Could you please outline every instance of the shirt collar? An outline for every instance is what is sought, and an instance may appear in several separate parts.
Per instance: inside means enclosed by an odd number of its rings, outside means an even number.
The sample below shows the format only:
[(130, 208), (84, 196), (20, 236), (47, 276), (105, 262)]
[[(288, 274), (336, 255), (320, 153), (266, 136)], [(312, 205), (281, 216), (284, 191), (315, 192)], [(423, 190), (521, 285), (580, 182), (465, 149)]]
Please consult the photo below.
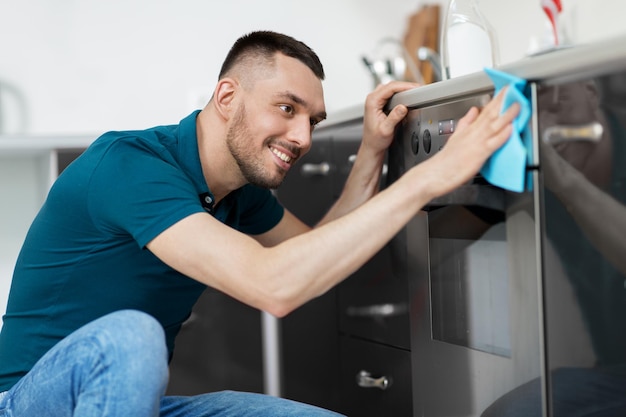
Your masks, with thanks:
[(204, 176), (200, 159), (199, 152), (197, 134), (196, 120), (200, 110), (196, 110), (180, 121), (178, 132), (178, 145), (180, 158), (179, 162), (188, 174), (196, 189), (203, 207), (210, 212), (213, 206), (214, 197), (207, 186)]
[(190, 178), (194, 185), (198, 193), (200, 202), (206, 211), (219, 217), (226, 216), (227, 212), (231, 209), (241, 190), (235, 190), (225, 197), (220, 203), (217, 215), (214, 205), (215, 198), (205, 181), (199, 154), (196, 120), (200, 110), (196, 110), (180, 121), (178, 132), (178, 145), (180, 158), (179, 162)]

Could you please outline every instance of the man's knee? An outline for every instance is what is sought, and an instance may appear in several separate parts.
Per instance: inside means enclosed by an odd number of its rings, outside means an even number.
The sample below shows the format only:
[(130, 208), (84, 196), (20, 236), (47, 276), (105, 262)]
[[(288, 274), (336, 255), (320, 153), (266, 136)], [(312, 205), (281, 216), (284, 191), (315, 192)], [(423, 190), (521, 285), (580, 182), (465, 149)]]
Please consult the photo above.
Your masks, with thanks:
[(167, 357), (168, 357), (164, 331), (160, 323), (150, 315), (136, 310), (121, 310), (109, 314), (93, 322), (97, 331), (95, 338), (109, 366), (117, 368), (116, 373), (125, 374), (131, 379), (137, 378), (143, 381), (147, 377), (155, 382), (168, 379)]
[(165, 336), (163, 328), (157, 320), (148, 314), (137, 310), (120, 310), (102, 317), (94, 322), (99, 327), (101, 326), (103, 330), (98, 334), (104, 337), (106, 343), (115, 345), (115, 348), (124, 351), (143, 353), (145, 355), (159, 355), (163, 360), (167, 361), (167, 350), (165, 342)]

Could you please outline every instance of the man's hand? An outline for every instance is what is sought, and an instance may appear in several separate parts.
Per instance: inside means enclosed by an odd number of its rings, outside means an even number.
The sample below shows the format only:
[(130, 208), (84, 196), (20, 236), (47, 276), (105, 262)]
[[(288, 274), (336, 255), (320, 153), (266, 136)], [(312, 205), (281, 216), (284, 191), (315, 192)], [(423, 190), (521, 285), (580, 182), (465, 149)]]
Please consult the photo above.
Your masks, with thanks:
[(513, 103), (506, 111), (500, 112), (507, 87), (502, 91), (481, 109), (473, 107), (460, 119), (455, 132), (448, 140), (442, 150), (423, 163), (420, 169), (426, 173), (427, 177), (422, 178), (429, 181), (428, 190), (432, 198), (438, 197), (451, 191), (468, 181), (477, 173), (488, 158), (507, 141), (513, 131), (512, 122), (518, 114), (520, 109), (518, 103)]
[(386, 151), (392, 142), (396, 125), (406, 116), (408, 109), (403, 105), (398, 105), (387, 115), (384, 111), (384, 107), (392, 96), (396, 93), (419, 87), (419, 84), (407, 82), (394, 81), (387, 84), (377, 86), (366, 98), (364, 114), (363, 139), (363, 146), (370, 150), (375, 154)]

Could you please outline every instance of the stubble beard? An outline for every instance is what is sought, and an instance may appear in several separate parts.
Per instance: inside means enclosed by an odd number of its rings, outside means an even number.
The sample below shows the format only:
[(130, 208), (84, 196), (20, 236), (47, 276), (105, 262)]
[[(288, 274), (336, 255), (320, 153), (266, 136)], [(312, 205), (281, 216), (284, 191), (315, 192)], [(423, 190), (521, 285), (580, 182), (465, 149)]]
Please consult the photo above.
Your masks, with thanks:
[[(263, 155), (259, 155), (253, 147), (248, 145), (252, 141), (246, 115), (245, 106), (242, 104), (238, 109), (233, 119), (233, 122), (227, 133), (226, 143), (231, 154), (238, 166), (243, 176), (248, 183), (264, 188), (270, 189), (274, 189), (278, 188), (284, 179), (286, 171), (277, 166), (278, 172), (276, 175), (272, 175), (265, 167), (263, 163)], [(272, 142), (273, 138), (269, 137), (262, 143), (266, 148)]]

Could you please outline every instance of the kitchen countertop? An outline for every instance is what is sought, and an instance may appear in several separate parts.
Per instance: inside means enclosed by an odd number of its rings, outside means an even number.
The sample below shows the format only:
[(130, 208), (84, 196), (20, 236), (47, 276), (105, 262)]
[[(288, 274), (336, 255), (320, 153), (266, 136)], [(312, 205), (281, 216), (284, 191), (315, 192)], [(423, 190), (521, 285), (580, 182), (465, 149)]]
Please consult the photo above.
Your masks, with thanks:
[[(608, 40), (594, 43), (558, 48), (525, 58), (519, 61), (499, 67), (496, 69), (530, 81), (555, 82), (562, 82), (592, 76), (607, 74), (617, 69), (623, 68), (626, 57), (626, 37), (618, 37)], [(476, 95), (482, 92), (493, 92), (493, 85), (491, 80), (485, 72), (478, 72), (448, 80), (426, 85), (412, 90), (396, 94), (389, 102), (390, 108), (398, 104), (404, 104), (410, 107), (422, 107), (428, 105), (433, 105), (450, 99)]]
[(98, 134), (90, 135), (27, 135), (12, 134), (10, 135), (0, 135), (0, 156), (30, 154), (40, 154), (47, 153), (53, 150), (74, 149), (86, 148), (99, 136)]
[[(497, 68), (502, 71), (530, 81), (541, 80), (545, 82), (561, 82), (590, 75), (608, 73), (617, 68), (621, 68), (626, 57), (626, 35), (603, 41), (549, 50)], [(493, 91), (493, 85), (490, 78), (483, 71), (463, 76), (422, 86), (412, 90), (396, 94), (389, 102), (389, 108), (399, 104), (403, 104), (413, 108), (439, 104), (452, 98), (460, 98)], [(363, 105), (357, 105), (332, 114), (319, 126), (319, 130), (336, 127), (340, 125), (354, 123), (363, 119)]]

